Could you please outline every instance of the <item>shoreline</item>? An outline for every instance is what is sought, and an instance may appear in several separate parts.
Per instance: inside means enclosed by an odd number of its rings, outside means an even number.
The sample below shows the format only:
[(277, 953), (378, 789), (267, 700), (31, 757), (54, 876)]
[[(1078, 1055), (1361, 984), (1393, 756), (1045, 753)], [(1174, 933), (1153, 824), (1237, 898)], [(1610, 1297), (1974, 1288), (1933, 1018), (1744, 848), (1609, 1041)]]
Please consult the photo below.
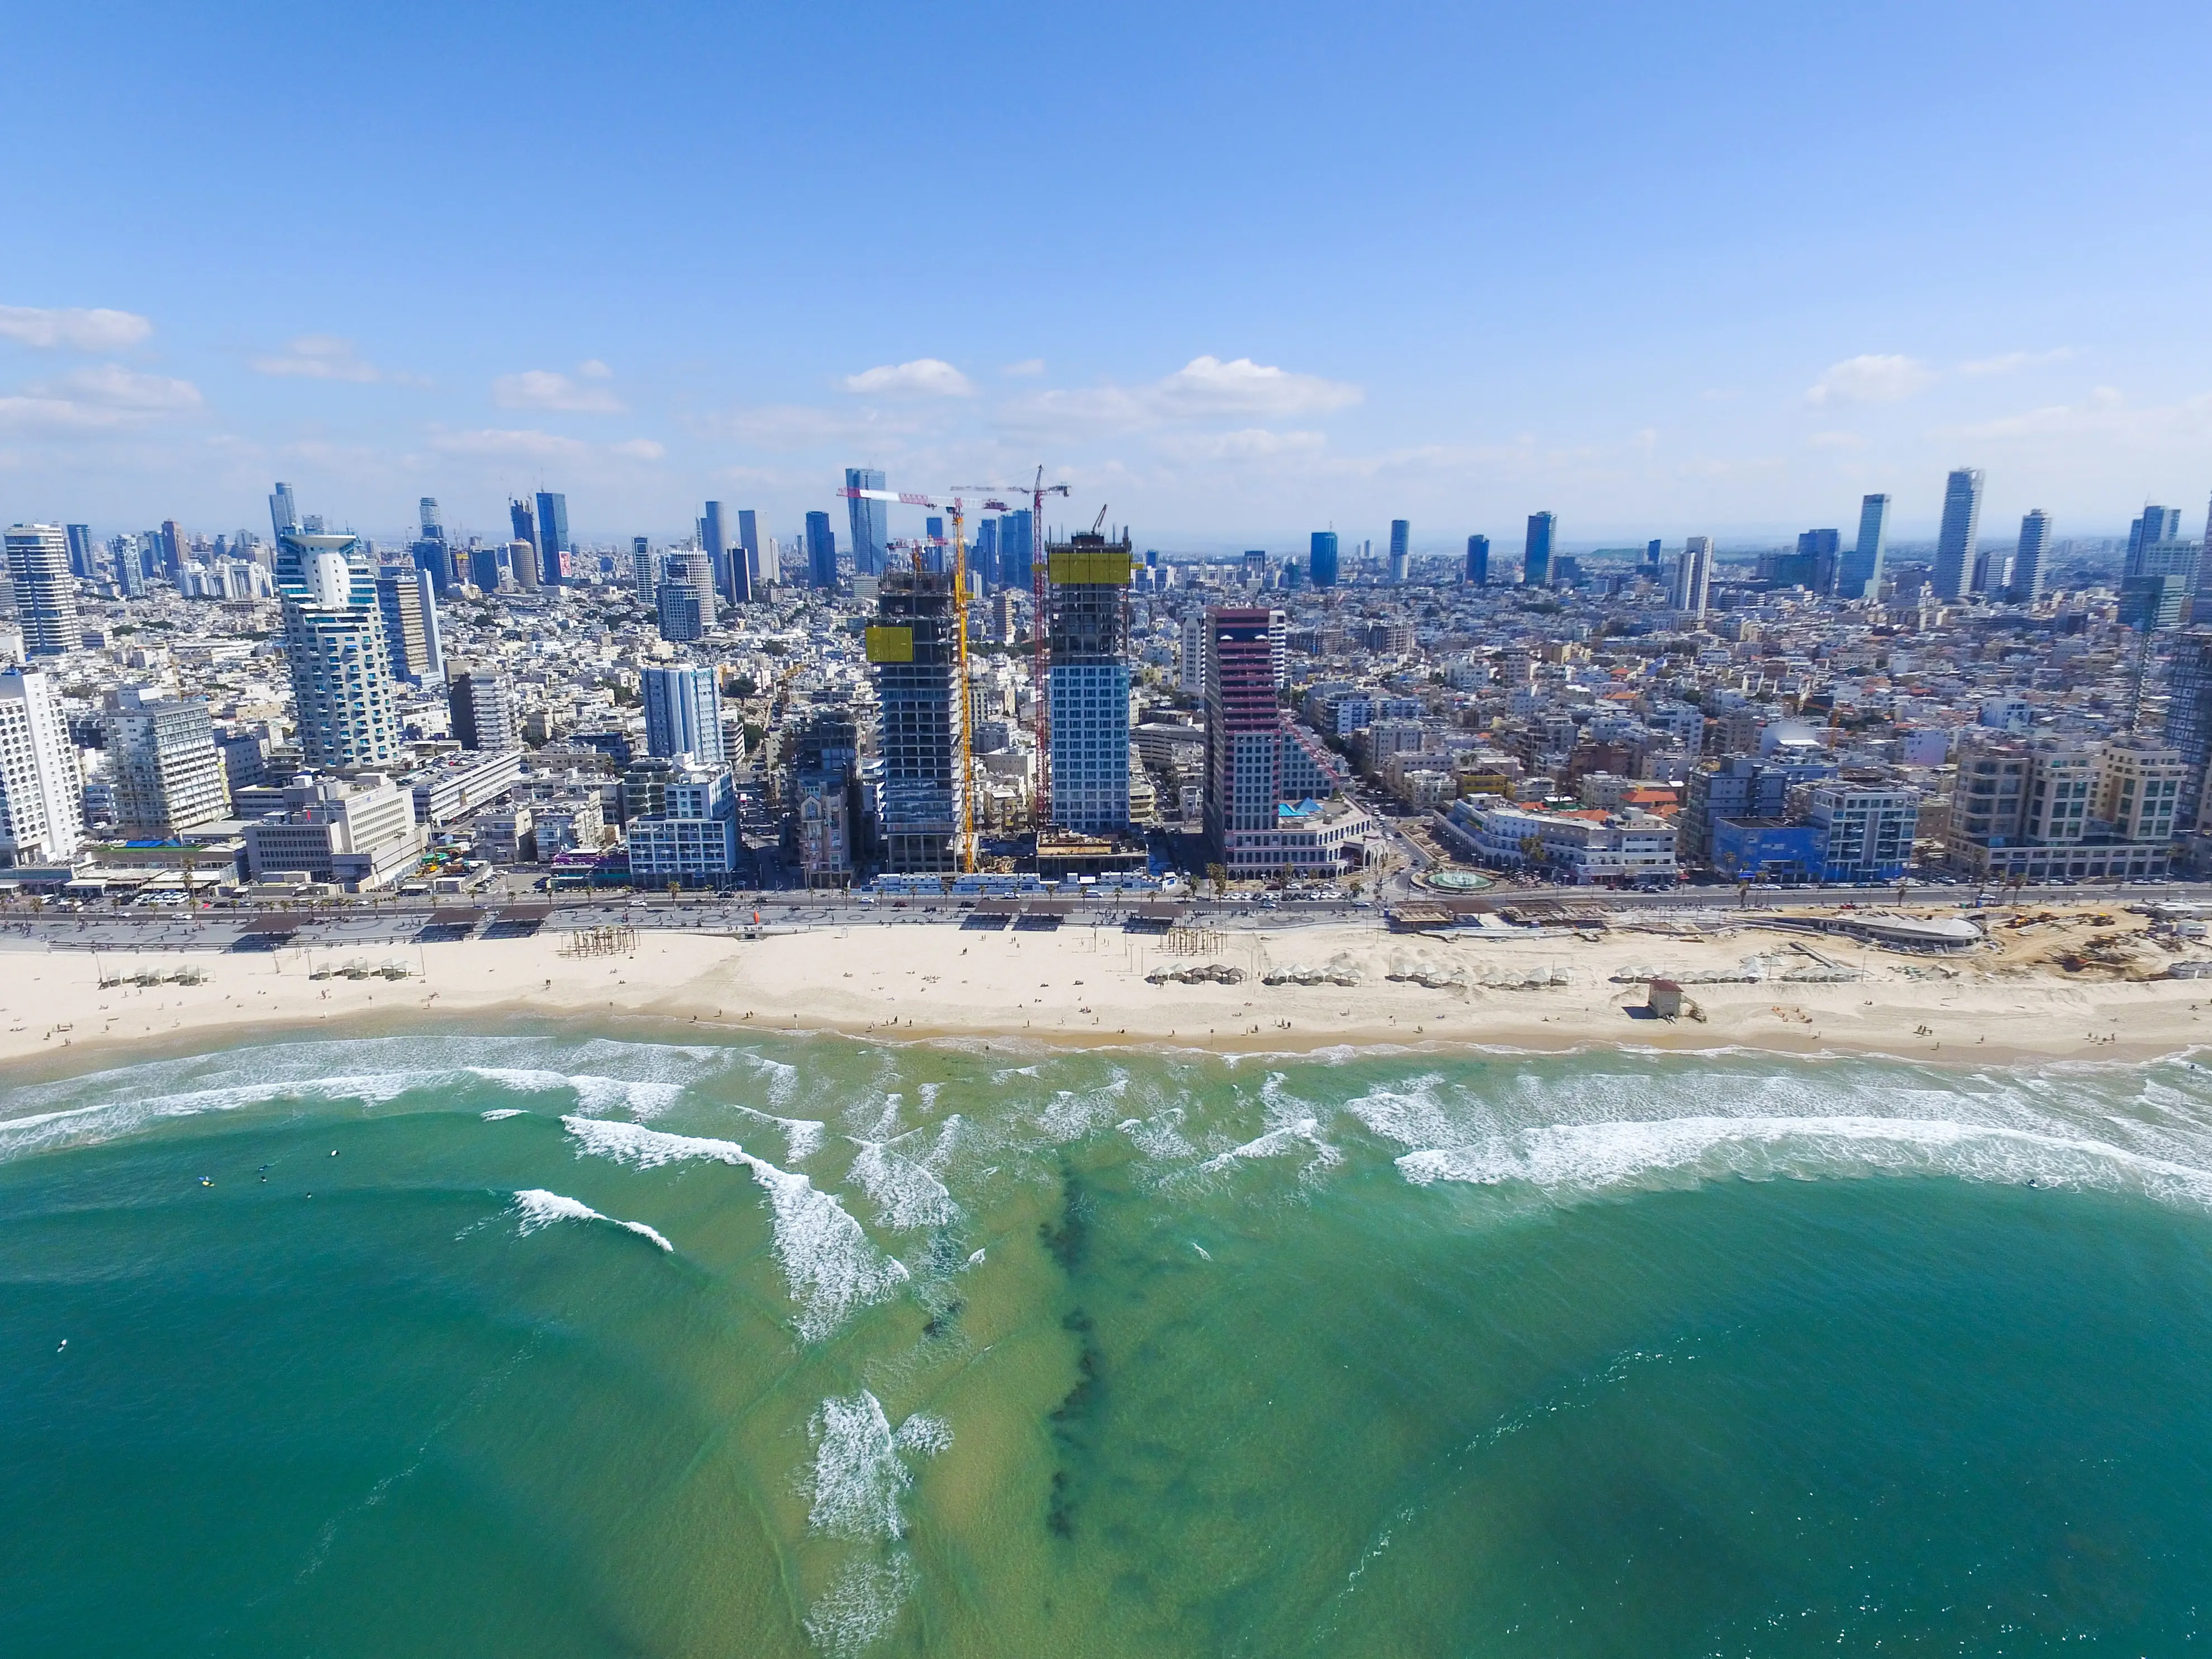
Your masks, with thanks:
[[(2212, 1044), (2212, 982), (2091, 976), (1980, 955), (1945, 960), (1806, 946), (1754, 927), (1699, 939), (1640, 933), (1474, 939), (1395, 933), (1355, 926), (1212, 935), (1211, 955), (1175, 956), (1157, 938), (1085, 928), (1024, 933), (859, 924), (747, 939), (702, 934), (647, 934), (627, 955), (566, 955), (562, 934), (389, 950), (412, 970), (405, 980), (308, 978), (306, 953), (107, 952), (0, 948), (0, 1066), (15, 1074), (89, 1069), (120, 1055), (185, 1053), (316, 1032), (371, 1035), (562, 1019), (649, 1025), (666, 1041), (704, 1030), (719, 1041), (764, 1031), (878, 1041), (1315, 1056), (1329, 1051), (1552, 1055), (1601, 1049), (1692, 1055), (1738, 1051), (1815, 1060), (1889, 1057), (1949, 1066), (2144, 1062)], [(1627, 972), (1677, 975), (1705, 1018), (1667, 1022), (1628, 1012), (1645, 994)], [(98, 973), (201, 971), (202, 984), (98, 984)], [(1216, 965), (1238, 970), (1243, 982), (1152, 983), (1146, 975)], [(1322, 981), (1260, 983), (1268, 975)]]

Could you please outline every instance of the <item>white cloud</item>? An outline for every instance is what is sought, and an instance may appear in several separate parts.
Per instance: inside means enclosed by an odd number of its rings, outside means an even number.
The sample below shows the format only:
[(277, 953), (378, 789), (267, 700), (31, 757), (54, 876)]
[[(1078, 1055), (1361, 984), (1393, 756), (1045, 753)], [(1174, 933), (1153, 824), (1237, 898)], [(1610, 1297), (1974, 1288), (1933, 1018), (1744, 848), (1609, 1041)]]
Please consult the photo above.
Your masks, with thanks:
[(1242, 415), (1267, 416), (1326, 411), (1360, 402), (1363, 393), (1356, 386), (1256, 363), (1248, 357), (1227, 362), (1203, 355), (1150, 388), (1152, 398), (1164, 412), (1181, 415)]
[(1281, 432), (1255, 428), (1221, 433), (1182, 432), (1163, 434), (1157, 445), (1163, 455), (1173, 460), (1227, 463), (1253, 462), (1316, 456), (1326, 447), (1327, 439), (1321, 432), (1301, 430)]
[(1863, 354), (1832, 365), (1805, 394), (1805, 403), (1815, 408), (1840, 404), (1900, 401), (1913, 395), (1936, 381), (1936, 373), (1915, 359), (1901, 355)]
[(878, 366), (845, 378), (842, 384), (847, 391), (863, 395), (905, 396), (968, 397), (976, 390), (966, 376), (948, 362), (933, 358), (924, 358), (895, 365)]
[(740, 408), (702, 417), (697, 425), (713, 437), (788, 451), (860, 442), (879, 446), (885, 441), (919, 431), (919, 423), (908, 416), (890, 416), (875, 411), (849, 412), (802, 405), (783, 404)]
[(1046, 366), (1044, 360), (1040, 357), (1030, 357), (1003, 367), (1000, 373), (1008, 377), (1027, 377), (1039, 375), (1044, 373)]
[(494, 401), (499, 407), (585, 413), (623, 413), (627, 406), (611, 390), (604, 386), (585, 386), (556, 371), (532, 370), (495, 378), (492, 387)]
[(2014, 351), (1960, 364), (1960, 372), (1969, 376), (1989, 376), (2066, 361), (2073, 356), (2071, 349), (2062, 347), (2042, 352)]
[(140, 373), (111, 364), (73, 371), (54, 380), (27, 386), (18, 394), (0, 398), (0, 428), (27, 433), (85, 432), (136, 426), (198, 409), (205, 402), (198, 389), (186, 380)]
[(536, 429), (484, 428), (462, 432), (437, 432), (429, 439), (431, 447), (445, 454), (488, 459), (579, 464), (594, 460), (641, 461), (659, 460), (665, 453), (664, 446), (656, 441), (641, 437), (601, 444)]
[(0, 306), (0, 337), (40, 349), (66, 348), (88, 352), (119, 350), (138, 343), (151, 335), (154, 327), (146, 317), (122, 311), (96, 308), (46, 308)]
[(611, 368), (601, 360), (593, 358), (586, 360), (578, 365), (577, 373), (581, 376), (592, 379), (611, 379), (613, 374)]
[(1359, 402), (1364, 394), (1358, 386), (1256, 363), (1248, 358), (1226, 362), (1205, 355), (1158, 380), (1134, 387), (1108, 384), (1088, 388), (1046, 390), (1018, 400), (1000, 411), (1000, 422), (1011, 431), (1028, 435), (1073, 438), (1238, 416), (1266, 420), (1328, 411)]
[(2079, 465), (2087, 441), (2100, 440), (2110, 447), (2133, 452), (2193, 452), (2212, 441), (2212, 394), (2201, 394), (2169, 405), (2132, 406), (2117, 387), (2099, 386), (2080, 404), (2047, 405), (1993, 420), (1941, 428), (1936, 434), (1948, 440), (2020, 444), (2028, 448), (2049, 444), (2071, 465)]
[(259, 356), (249, 359), (249, 367), (258, 373), (269, 376), (292, 377), (367, 384), (387, 380), (407, 380), (412, 377), (388, 374), (358, 356), (351, 341), (336, 337), (313, 334), (299, 337), (288, 343), (283, 354)]

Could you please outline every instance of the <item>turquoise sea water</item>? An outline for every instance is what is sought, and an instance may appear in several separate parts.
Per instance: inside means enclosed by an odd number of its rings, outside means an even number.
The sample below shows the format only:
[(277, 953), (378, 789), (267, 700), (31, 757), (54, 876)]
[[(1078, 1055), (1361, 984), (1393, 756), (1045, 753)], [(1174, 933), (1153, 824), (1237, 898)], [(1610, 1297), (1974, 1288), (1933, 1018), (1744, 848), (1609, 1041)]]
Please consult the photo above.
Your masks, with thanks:
[(1757, 1058), (1344, 1056), (1274, 1060), (870, 1046), (823, 1038), (723, 1045), (507, 1032), (272, 1043), (0, 1092), (0, 1651), (11, 1655), (1717, 1655), (2183, 1651), (2212, 1583), (2212, 1076), (2187, 1065), (2014, 1073)]

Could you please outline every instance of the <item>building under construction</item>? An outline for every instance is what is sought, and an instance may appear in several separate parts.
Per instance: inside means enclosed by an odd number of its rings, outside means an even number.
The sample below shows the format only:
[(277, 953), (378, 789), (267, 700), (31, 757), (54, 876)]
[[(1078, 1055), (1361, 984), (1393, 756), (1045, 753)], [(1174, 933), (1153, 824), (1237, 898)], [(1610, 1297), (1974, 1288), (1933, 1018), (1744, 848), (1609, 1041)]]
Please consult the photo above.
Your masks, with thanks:
[(1129, 669), (1127, 659), (1127, 602), (1133, 546), (1127, 535), (1112, 543), (1098, 533), (1078, 533), (1069, 541), (1048, 546), (1049, 714), (1052, 824), (1084, 836), (1118, 836), (1129, 827)]
[(866, 631), (866, 654), (874, 672), (879, 703), (882, 785), (879, 830), (885, 871), (898, 873), (951, 873), (958, 872), (968, 781), (962, 774), (963, 698), (959, 693), (957, 625), (951, 575), (939, 571), (894, 569), (879, 578), (877, 621)]

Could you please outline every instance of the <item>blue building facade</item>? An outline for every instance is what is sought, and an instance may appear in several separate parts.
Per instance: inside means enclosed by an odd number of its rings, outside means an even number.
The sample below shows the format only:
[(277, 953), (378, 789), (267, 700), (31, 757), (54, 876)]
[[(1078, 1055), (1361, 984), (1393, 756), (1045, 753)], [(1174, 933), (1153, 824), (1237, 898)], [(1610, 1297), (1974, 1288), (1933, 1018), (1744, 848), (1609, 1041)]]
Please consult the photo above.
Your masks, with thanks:
[(543, 582), (556, 586), (568, 579), (573, 550), (564, 494), (541, 491), (536, 495), (536, 520)]
[(1523, 582), (1528, 585), (1546, 586), (1553, 580), (1557, 518), (1554, 513), (1547, 511), (1530, 514), (1528, 520), (1523, 565)]
[[(854, 496), (848, 499), (851, 550), (855, 575), (879, 575), (884, 569), (887, 556), (888, 530), (888, 502)], [(884, 474), (878, 469), (848, 468), (844, 473), (847, 489), (884, 489)]]
[(710, 666), (648, 666), (640, 677), (647, 726), (647, 753), (657, 757), (693, 756), (702, 766), (720, 766), (726, 758), (721, 722), (721, 703), (715, 671)]
[(1466, 579), (1471, 585), (1484, 586), (1488, 583), (1490, 555), (1490, 540), (1486, 535), (1475, 534), (1468, 536), (1467, 546)]
[(837, 586), (837, 559), (835, 538), (827, 512), (816, 511), (805, 514), (805, 531), (810, 586), (823, 591), (834, 591)]
[(1311, 534), (1308, 576), (1312, 585), (1318, 588), (1333, 586), (1337, 583), (1339, 569), (1339, 544), (1337, 533), (1332, 532), (1317, 532)]

